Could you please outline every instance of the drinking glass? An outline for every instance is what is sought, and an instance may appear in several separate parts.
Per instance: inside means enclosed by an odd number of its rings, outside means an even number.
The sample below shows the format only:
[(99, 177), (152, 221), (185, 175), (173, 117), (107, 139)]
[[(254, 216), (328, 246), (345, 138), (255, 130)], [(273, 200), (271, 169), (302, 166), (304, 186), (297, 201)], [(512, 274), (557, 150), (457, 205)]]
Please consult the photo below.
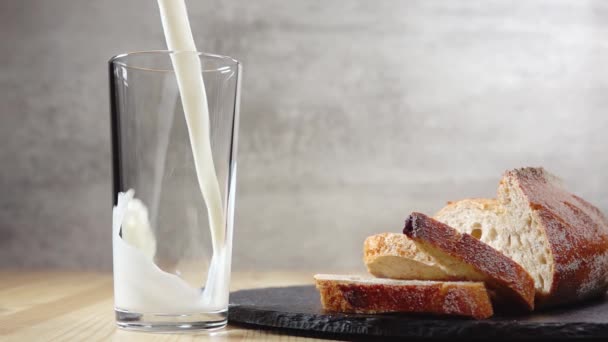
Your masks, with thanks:
[[(115, 313), (118, 326), (129, 329), (152, 331), (198, 330), (220, 328), (226, 325), (227, 317), (237, 162), (236, 158), (239, 112), (241, 67), (239, 62), (229, 57), (195, 52), (147, 51), (114, 56), (109, 62), (113, 172), (113, 246)], [(206, 203), (199, 187), (188, 128), (171, 59), (184, 54), (200, 60), (209, 112), (209, 132), (213, 165), (202, 165), (203, 168), (214, 167), (219, 185), (223, 214), (223, 245), (214, 253)]]

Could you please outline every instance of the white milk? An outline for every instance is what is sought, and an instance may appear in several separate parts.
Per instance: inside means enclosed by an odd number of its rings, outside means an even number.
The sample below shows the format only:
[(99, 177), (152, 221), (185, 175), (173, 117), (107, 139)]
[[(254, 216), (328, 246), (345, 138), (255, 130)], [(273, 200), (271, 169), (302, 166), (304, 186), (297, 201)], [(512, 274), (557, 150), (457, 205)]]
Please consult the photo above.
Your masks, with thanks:
[[(188, 128), (189, 136), (193, 153), (195, 167), (200, 189), (208, 209), (214, 252), (222, 248), (224, 240), (224, 223), (221, 195), (213, 161), (210, 140), (208, 107), (206, 93), (202, 76), (202, 69), (199, 56), (190, 53), (184, 54), (172, 54), (172, 60)], [(197, 51), (191, 31), (184, 0), (158, 0), (165, 36), (169, 50), (176, 51)]]
[[(193, 288), (177, 276), (163, 271), (154, 264), (153, 258), (156, 251), (156, 241), (150, 226), (148, 211), (144, 204), (134, 197), (134, 190), (119, 194), (118, 202), (113, 211), (113, 240), (115, 285), (115, 304), (118, 309), (147, 313), (179, 314), (221, 310), (227, 308), (230, 259), (230, 248), (226, 245), (224, 212), (222, 206), (221, 194), (212, 156), (210, 141), (208, 106), (199, 56), (191, 53), (180, 54), (172, 54), (172, 61), (180, 93), (188, 130), (199, 187), (207, 207), (212, 241), (213, 253), (204, 290)], [(158, 0), (164, 32), (169, 50), (176, 51), (197, 51), (191, 31), (184, 0)], [(121, 227), (123, 239), (120, 237)]]

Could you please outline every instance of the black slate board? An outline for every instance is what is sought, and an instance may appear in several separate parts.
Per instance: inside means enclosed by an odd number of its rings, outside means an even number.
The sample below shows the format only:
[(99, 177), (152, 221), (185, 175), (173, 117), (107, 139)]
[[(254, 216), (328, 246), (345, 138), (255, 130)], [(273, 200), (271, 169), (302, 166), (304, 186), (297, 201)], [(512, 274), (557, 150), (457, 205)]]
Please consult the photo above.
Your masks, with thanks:
[(397, 314), (369, 315), (324, 313), (321, 307), (319, 295), (314, 286), (291, 286), (293, 287), (269, 288), (238, 291), (231, 294), (231, 304), (229, 312), (229, 322), (258, 328), (283, 329), (283, 333), (288, 333), (320, 337), (354, 339), (361, 338), (406, 338), (419, 340), (466, 339), (516, 340), (531, 339), (538, 340), (591, 339), (600, 339), (608, 341), (608, 298), (597, 299), (580, 305), (523, 315), (496, 314), (492, 319), (478, 321), (454, 318), (446, 318), (434, 316)]

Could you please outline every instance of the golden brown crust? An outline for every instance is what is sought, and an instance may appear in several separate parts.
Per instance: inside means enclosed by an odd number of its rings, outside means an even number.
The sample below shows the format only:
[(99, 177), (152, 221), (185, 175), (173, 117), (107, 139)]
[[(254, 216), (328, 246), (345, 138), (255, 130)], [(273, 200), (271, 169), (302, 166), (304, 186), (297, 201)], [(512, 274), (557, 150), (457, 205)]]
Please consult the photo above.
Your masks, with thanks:
[(322, 305), (325, 310), (333, 312), (360, 313), (369, 314), (393, 312), (414, 313), (427, 313), (441, 315), (451, 315), (483, 319), (493, 316), (492, 306), (484, 284), (480, 282), (424, 282), (392, 281), (387, 280), (386, 283), (360, 281), (356, 280), (351, 281), (327, 279), (316, 279), (316, 286), (320, 292)]
[(501, 295), (515, 300), (528, 310), (532, 310), (534, 306), (535, 285), (530, 275), (518, 264), (498, 251), (468, 234), (461, 234), (456, 229), (420, 213), (412, 213), (406, 222), (404, 233), (422, 247), (427, 250), (431, 249), (470, 266), (479, 274), (483, 275), (488, 286), (496, 291)]
[(549, 242), (554, 264), (552, 285), (548, 295), (537, 297), (537, 303), (542, 306), (552, 306), (581, 300), (605, 293), (608, 288), (608, 221), (599, 209), (581, 198), (566, 191), (556, 177), (547, 172), (542, 168), (523, 168), (506, 172), (499, 187), (505, 187), (509, 181), (520, 189), (530, 204), (533, 214), (540, 224)]

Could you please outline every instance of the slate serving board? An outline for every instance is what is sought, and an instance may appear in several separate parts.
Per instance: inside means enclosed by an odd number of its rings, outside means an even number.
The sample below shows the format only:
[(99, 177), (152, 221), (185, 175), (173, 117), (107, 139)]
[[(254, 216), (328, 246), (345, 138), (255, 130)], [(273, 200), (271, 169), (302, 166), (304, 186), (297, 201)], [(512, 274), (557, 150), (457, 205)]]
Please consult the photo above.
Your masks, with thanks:
[(233, 324), (242, 324), (256, 328), (285, 329), (281, 332), (321, 337), (353, 339), (362, 338), (406, 338), (420, 340), (467, 339), (518, 340), (528, 339), (543, 340), (586, 339), (590, 338), (608, 341), (608, 298), (597, 299), (580, 305), (522, 315), (499, 313), (489, 320), (471, 320), (423, 315), (399, 314), (368, 315), (325, 313), (321, 308), (319, 295), (313, 285), (276, 288), (268, 288), (238, 291), (231, 294), (231, 304), (229, 312), (229, 322)]

